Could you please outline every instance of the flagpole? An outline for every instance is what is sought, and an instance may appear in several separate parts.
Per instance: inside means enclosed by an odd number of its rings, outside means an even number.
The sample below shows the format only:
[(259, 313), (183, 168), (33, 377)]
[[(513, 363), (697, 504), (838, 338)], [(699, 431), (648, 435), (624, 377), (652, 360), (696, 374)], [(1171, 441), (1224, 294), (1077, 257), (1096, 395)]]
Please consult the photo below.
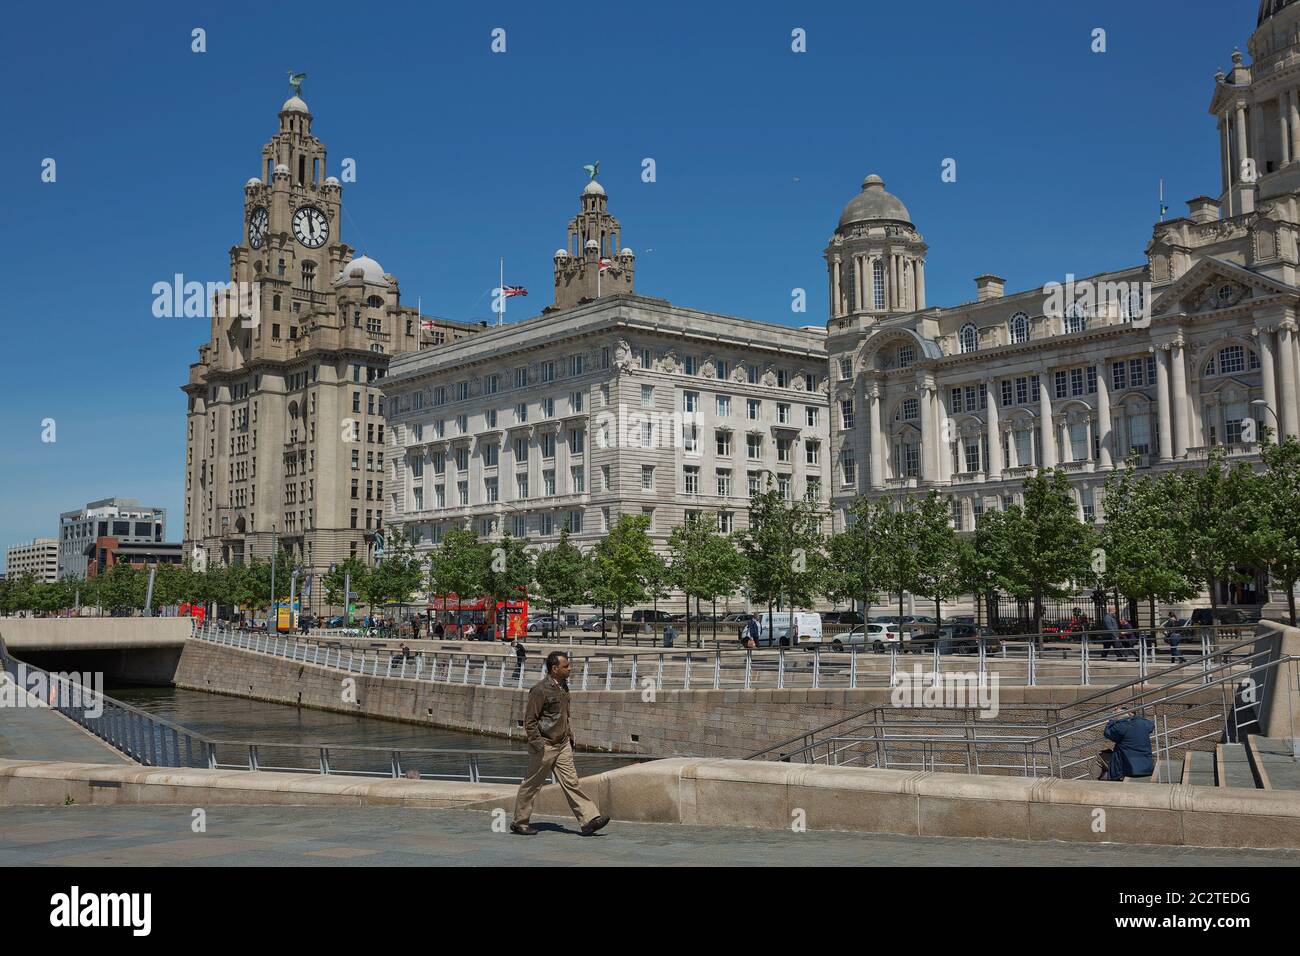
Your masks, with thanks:
[(499, 263), (500, 267), (499, 278), (499, 286), (498, 291), (500, 306), (497, 325), (499, 326), (503, 324), (506, 305), (506, 299), (504, 287), (504, 258), (500, 256)]

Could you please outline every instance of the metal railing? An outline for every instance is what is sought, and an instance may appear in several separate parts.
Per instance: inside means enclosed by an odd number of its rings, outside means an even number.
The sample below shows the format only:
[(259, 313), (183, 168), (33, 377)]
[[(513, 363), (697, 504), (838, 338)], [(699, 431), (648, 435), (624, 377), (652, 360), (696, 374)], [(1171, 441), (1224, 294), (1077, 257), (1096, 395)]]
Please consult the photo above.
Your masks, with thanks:
[[(528, 761), (526, 750), (422, 748), (391, 748), (332, 743), (304, 743), (213, 739), (10, 656), (0, 639), (0, 663), (8, 677), (25, 690), (24, 682), (32, 675), (40, 675), (51, 690), (51, 700), (43, 702), (142, 766), (299, 773), (381, 778), (516, 783), (522, 779), (521, 767)], [(654, 758), (644, 754), (600, 753), (590, 755), (603, 765), (643, 762)]]
[[(1154, 722), (1153, 754), (1168, 765), (1192, 749), (1210, 749), (1214, 743), (1236, 740), (1258, 724), (1258, 703), (1266, 698), (1268, 684), (1295, 668), (1296, 658), (1275, 656), (1274, 648), (1257, 649), (1253, 637), (1061, 706), (1003, 708), (1022, 718), (997, 722), (983, 719), (976, 706), (909, 708), (874, 707), (766, 748), (747, 758), (847, 766), (1087, 778), (1104, 740), (1104, 728), (1118, 709), (1123, 714), (1144, 713)], [(938, 687), (938, 678), (931, 673), (926, 680)]]
[[(853, 644), (836, 651), (834, 641), (795, 648), (725, 649), (702, 650), (679, 648), (583, 654), (581, 647), (573, 656), (572, 690), (643, 690), (652, 685), (657, 689), (848, 689), (895, 686), (901, 669), (927, 666), (931, 674), (974, 674), (982, 681), (996, 673), (999, 682), (1010, 686), (1068, 685), (1114, 685), (1151, 676), (1159, 659), (1173, 654), (1150, 640), (1117, 643), (1106, 631), (1061, 637), (1041, 634), (1022, 640), (985, 638), (950, 641), (908, 641), (868, 646)], [(449, 683), (521, 688), (544, 675), (542, 654), (520, 667), (508, 647), (491, 642), (480, 650), (419, 650), (405, 656), (390, 648), (361, 647), (326, 640), (315, 634), (292, 636), (234, 630), (208, 625), (193, 632), (198, 639), (350, 673)], [(1229, 652), (1222, 641), (1239, 637), (1242, 627), (1202, 627), (1178, 649), (1208, 669), (1212, 661)]]

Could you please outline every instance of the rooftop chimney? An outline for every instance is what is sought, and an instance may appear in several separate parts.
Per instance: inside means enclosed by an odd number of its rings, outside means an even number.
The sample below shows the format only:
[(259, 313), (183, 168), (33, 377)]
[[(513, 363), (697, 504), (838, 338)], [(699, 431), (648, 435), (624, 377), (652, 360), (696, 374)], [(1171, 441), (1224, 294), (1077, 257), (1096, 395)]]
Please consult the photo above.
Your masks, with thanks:
[(1200, 196), (1187, 201), (1189, 212), (1189, 218), (1195, 223), (1199, 224), (1216, 221), (1220, 218), (1220, 202), (1207, 196)]
[(977, 300), (982, 302), (990, 299), (1004, 297), (1006, 279), (992, 274), (983, 274), (975, 278), (977, 289)]

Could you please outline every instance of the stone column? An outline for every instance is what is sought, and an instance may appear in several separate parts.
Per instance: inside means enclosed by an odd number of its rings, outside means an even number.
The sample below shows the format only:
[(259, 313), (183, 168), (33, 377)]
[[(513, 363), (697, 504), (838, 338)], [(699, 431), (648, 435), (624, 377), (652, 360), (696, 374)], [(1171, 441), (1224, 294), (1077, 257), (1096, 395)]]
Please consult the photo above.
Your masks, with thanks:
[(1189, 414), (1184, 344), (1180, 341), (1172, 343), (1170, 351), (1172, 362), (1171, 376), (1172, 380), (1172, 399), (1171, 406), (1173, 453), (1176, 458), (1186, 458), (1188, 445), (1188, 418)]
[(897, 265), (896, 257), (891, 253), (888, 259), (888, 294), (887, 301), (888, 307), (892, 310), (898, 308), (898, 288)]
[(917, 309), (926, 309), (925, 288), (924, 261), (920, 259), (916, 260), (917, 278)]
[(833, 315), (838, 316), (843, 314), (842, 304), (840, 291), (841, 289), (841, 280), (842, 262), (838, 257), (832, 261), (831, 276), (831, 293), (832, 311)]
[(1039, 374), (1039, 390), (1040, 420), (1039, 424), (1041, 452), (1040, 468), (1052, 469), (1057, 465), (1057, 459), (1053, 426), (1052, 402), (1049, 390), (1049, 369), (1043, 368)]
[(884, 445), (881, 427), (881, 387), (877, 384), (870, 384), (868, 388), (870, 435), (870, 481), (872, 489), (879, 490), (884, 488)]
[(865, 307), (865, 285), (866, 281), (865, 270), (866, 256), (854, 256), (855, 268), (855, 282), (854, 286), (856, 299), (855, 303), (857, 311), (862, 311)]
[(1291, 145), (1293, 162), (1300, 159), (1300, 90), (1293, 88), (1285, 96), (1286, 103), (1285, 110), (1288, 116), (1289, 134), (1289, 140)]
[(1299, 436), (1300, 430), (1297, 420), (1300, 410), (1297, 405), (1297, 370), (1295, 337), (1296, 327), (1292, 320), (1288, 320), (1279, 327), (1279, 348), (1281, 356), (1280, 401), (1282, 406), (1280, 419), (1283, 437)]
[(936, 389), (934, 402), (936, 417), (936, 432), (938, 439), (936, 445), (937, 457), (937, 477), (941, 482), (950, 483), (953, 474), (952, 453), (952, 439), (956, 439), (960, 445), (960, 438), (952, 433), (945, 427), (949, 420), (949, 413), (946, 397), (943, 390)]
[(1167, 348), (1159, 347), (1155, 349), (1157, 361), (1157, 373), (1158, 435), (1159, 459), (1162, 463), (1172, 459), (1172, 435), (1170, 405), (1169, 353)]
[[(1259, 348), (1264, 401), (1274, 415), (1264, 414), (1265, 423), (1276, 430), (1280, 426), (1281, 417), (1278, 405), (1277, 370), (1274, 355), (1274, 331), (1270, 328), (1261, 328), (1255, 330)], [(1281, 435), (1274, 435), (1275, 440), (1280, 440)]]
[(1291, 159), (1291, 147), (1289, 135), (1288, 109), (1287, 105), (1289, 97), (1285, 92), (1278, 96), (1277, 102), (1279, 127), (1279, 138), (1281, 154), (1281, 165), (1290, 165)]
[(922, 481), (934, 481), (936, 473), (935, 456), (937, 440), (935, 432), (933, 390), (931, 385), (921, 383), (921, 407), (922, 445), (920, 459)]
[(1245, 160), (1250, 158), (1250, 153), (1247, 136), (1245, 105), (1238, 102), (1235, 108), (1236, 114), (1237, 158), (1236, 168), (1234, 172), (1234, 182), (1243, 183), (1242, 174)]
[(1233, 182), (1231, 174), (1231, 146), (1228, 122), (1225, 113), (1219, 117), (1219, 127), (1221, 143), (1221, 176), (1223, 183), (1222, 192), (1226, 193), (1231, 189)]
[(1070, 426), (1066, 416), (1062, 415), (1056, 423), (1058, 425), (1057, 432), (1059, 436), (1060, 461), (1064, 463), (1073, 461), (1073, 450)]
[(1018, 454), (1018, 450), (1015, 439), (1015, 430), (1009, 426), (1006, 430), (1007, 444), (1006, 443), (1007, 454), (1007, 468), (1012, 469), (1017, 468), (1020, 464)]
[(1256, 159), (1262, 173), (1265, 166), (1266, 154), (1262, 104), (1256, 103), (1249, 108), (1249, 125), (1252, 138), (1252, 154)]
[(1097, 386), (1097, 408), (1099, 447), (1098, 465), (1105, 470), (1113, 467), (1111, 450), (1112, 438), (1112, 420), (1111, 416), (1107, 362), (1101, 361), (1096, 364)]
[(986, 426), (987, 430), (989, 459), (986, 463), (986, 479), (992, 481), (1001, 480), (1004, 467), (998, 406), (997, 379), (987, 379), (985, 383), (987, 395), (986, 410)]
[(1086, 431), (1085, 460), (1093, 461), (1095, 467), (1095, 460), (1093, 452), (1094, 444), (1094, 425), (1092, 417), (1088, 417), (1085, 421)]

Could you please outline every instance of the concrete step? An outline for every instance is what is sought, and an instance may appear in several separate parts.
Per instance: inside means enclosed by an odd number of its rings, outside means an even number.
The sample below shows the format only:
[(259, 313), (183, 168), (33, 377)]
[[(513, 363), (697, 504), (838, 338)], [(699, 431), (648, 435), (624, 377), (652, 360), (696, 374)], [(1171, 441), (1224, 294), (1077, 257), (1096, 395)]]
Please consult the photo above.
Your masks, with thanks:
[(1257, 783), (1252, 769), (1249, 755), (1244, 744), (1239, 743), (1221, 744), (1216, 745), (1216, 778), (1218, 787), (1227, 787), (1258, 789)]
[(1293, 741), (1253, 735), (1247, 739), (1247, 750), (1250, 756), (1255, 775), (1262, 789), (1273, 790), (1300, 791), (1300, 763), (1296, 760)]
[(1212, 787), (1216, 786), (1215, 754), (1204, 751), (1187, 751), (1184, 756), (1181, 783), (1187, 785)]

